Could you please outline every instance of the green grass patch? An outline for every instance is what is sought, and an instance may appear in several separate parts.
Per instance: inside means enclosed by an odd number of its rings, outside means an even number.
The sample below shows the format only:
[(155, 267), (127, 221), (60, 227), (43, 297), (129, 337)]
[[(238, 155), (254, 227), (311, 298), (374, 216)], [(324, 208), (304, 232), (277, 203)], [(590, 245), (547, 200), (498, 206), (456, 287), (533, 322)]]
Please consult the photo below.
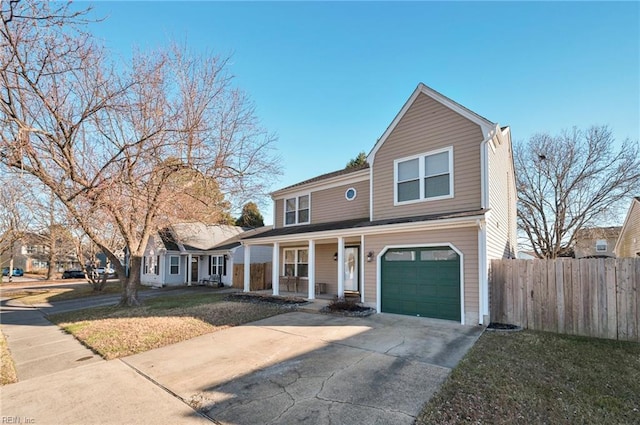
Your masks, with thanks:
[(50, 320), (72, 334), (84, 344), (106, 359), (113, 359), (138, 353), (186, 340), (197, 336), (273, 316), (290, 310), (275, 305), (242, 303), (223, 300), (224, 296), (219, 294), (190, 294), (171, 297), (167, 296), (146, 300), (143, 306), (131, 308), (113, 307), (101, 307), (69, 312), (50, 316)]
[(478, 424), (482, 423), (501, 424), (614, 424), (640, 423), (640, 344), (529, 331), (512, 333), (485, 332), (467, 355), (453, 371), (441, 389), (424, 408), (415, 424)]
[(5, 385), (17, 382), (17, 377), (14, 363), (9, 350), (4, 334), (0, 332), (0, 385)]

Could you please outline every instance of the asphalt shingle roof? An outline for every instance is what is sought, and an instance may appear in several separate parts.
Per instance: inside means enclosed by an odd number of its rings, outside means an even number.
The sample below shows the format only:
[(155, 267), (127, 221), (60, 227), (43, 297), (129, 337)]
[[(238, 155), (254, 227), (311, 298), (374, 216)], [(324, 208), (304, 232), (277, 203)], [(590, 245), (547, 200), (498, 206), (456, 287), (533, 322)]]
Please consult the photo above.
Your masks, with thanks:
[(250, 236), (242, 239), (252, 239), (292, 235), (326, 231), (348, 229), (365, 228), (375, 226), (418, 222), (433, 221), (454, 218), (460, 218), (483, 214), (486, 210), (481, 209), (450, 213), (443, 213), (390, 219), (371, 221), (367, 218), (363, 218), (332, 222), (307, 225), (291, 226), (273, 229), (254, 236)]

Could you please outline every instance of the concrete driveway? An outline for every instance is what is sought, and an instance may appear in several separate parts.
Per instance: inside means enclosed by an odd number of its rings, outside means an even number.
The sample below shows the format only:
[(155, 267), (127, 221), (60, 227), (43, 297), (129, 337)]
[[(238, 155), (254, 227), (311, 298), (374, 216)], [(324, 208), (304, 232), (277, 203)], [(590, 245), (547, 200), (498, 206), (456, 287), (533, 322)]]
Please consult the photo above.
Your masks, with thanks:
[(127, 364), (216, 422), (223, 424), (270, 424), (293, 423), (318, 424), (412, 424), (423, 405), (437, 390), (448, 374), (482, 333), (482, 327), (463, 326), (451, 322), (386, 314), (373, 315), (367, 318), (349, 318), (294, 312), (199, 337), (181, 343), (122, 359)]

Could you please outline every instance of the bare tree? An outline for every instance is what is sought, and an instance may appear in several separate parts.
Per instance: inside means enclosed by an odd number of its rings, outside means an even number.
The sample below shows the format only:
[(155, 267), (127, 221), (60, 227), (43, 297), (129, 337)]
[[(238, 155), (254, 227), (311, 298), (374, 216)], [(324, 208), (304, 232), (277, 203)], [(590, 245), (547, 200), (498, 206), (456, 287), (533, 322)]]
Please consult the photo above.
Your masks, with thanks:
[(518, 226), (526, 237), (525, 245), (529, 245), (538, 257), (553, 258), (569, 254), (576, 230), (618, 219), (622, 201), (640, 192), (640, 151), (638, 143), (626, 140), (618, 150), (611, 132), (606, 126), (593, 126), (584, 131), (573, 129), (555, 137), (547, 134), (539, 134), (532, 137), (528, 143), (517, 143), (514, 150), (518, 192)]
[[(131, 65), (117, 67), (111, 64), (107, 55), (84, 30), (84, 12), (74, 12), (66, 5), (32, 2), (2, 2), (0, 88), (0, 161), (6, 166), (20, 169), (34, 176), (54, 193), (85, 233), (108, 257), (121, 279), (123, 288), (122, 305), (139, 305), (137, 293), (143, 254), (150, 235), (179, 216), (183, 219), (200, 214), (204, 206), (213, 214), (222, 205), (220, 192), (240, 201), (248, 193), (260, 196), (265, 194), (271, 178), (278, 174), (277, 159), (271, 149), (276, 138), (260, 126), (251, 103), (241, 91), (233, 87), (231, 78), (226, 71), (227, 60), (211, 55), (190, 55), (176, 45), (166, 51), (136, 54)], [(131, 253), (128, 276), (117, 254), (125, 248)], [(195, 201), (185, 203), (185, 195)]]

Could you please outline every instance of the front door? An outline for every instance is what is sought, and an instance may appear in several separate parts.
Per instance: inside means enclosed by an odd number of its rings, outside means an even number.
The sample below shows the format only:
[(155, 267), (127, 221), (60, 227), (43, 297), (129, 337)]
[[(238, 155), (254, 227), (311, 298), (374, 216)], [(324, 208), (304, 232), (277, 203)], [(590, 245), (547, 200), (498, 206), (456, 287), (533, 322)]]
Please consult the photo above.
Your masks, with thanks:
[(199, 258), (194, 256), (193, 258), (192, 256), (191, 271), (191, 282), (198, 282), (199, 277), (198, 276), (199, 263), (198, 259)]
[(348, 291), (359, 292), (359, 247), (346, 247), (344, 253), (344, 290)]

